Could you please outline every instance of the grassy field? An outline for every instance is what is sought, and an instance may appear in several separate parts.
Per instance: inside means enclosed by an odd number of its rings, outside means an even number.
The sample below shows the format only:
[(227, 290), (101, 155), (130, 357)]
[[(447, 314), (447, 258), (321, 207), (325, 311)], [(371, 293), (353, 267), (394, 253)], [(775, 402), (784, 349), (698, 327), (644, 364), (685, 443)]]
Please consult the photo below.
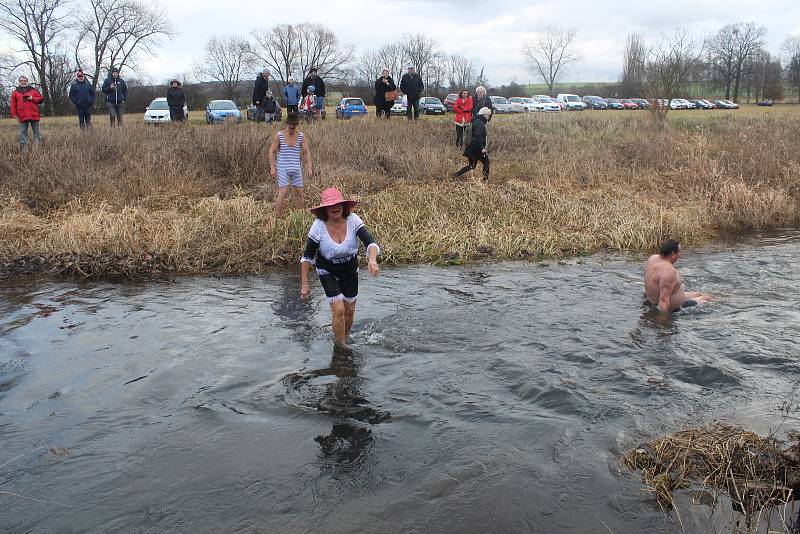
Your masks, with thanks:
[[(346, 121), (329, 120), (305, 126), (313, 155), (315, 175), (306, 185), (307, 206), (315, 204), (323, 187), (337, 186), (362, 201), (358, 210), (383, 246), (382, 262), (460, 263), (477, 257), (520, 258), (584, 254), (604, 248), (648, 251), (669, 235), (692, 245), (705, 242), (721, 232), (741, 233), (800, 221), (800, 106), (747, 107), (734, 111), (672, 111), (664, 124), (643, 111), (605, 111), (495, 117), (490, 124), (491, 180), (484, 184), (479, 171), (458, 179), (449, 178), (465, 161), (453, 144), (452, 118), (428, 117), (415, 124), (402, 119), (381, 123), (372, 118)], [(202, 112), (193, 111), (188, 126), (147, 127), (133, 114), (122, 131), (108, 128), (105, 116), (97, 116), (95, 130), (81, 134), (73, 117), (47, 118), (41, 122), (46, 142), (36, 150), (19, 151), (14, 121), (0, 120), (0, 233), (0, 266), (4, 271), (49, 271), (89, 275), (162, 271), (233, 273), (256, 273), (271, 265), (297, 262), (312, 217), (306, 210), (295, 210), (277, 221), (273, 214), (274, 181), (269, 178), (266, 152), (276, 125), (205, 125)]]

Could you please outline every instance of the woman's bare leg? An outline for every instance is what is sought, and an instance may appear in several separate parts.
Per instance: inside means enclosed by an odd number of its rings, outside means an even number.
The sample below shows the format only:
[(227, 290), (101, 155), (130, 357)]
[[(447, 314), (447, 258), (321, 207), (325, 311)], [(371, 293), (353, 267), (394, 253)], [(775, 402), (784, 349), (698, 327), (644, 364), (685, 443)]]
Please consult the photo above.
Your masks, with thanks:
[(356, 302), (348, 302), (344, 301), (345, 311), (345, 335), (349, 335), (354, 319), (354, 315), (356, 306)]
[(346, 343), (347, 327), (347, 314), (344, 301), (338, 301), (331, 303), (332, 319), (332, 325), (335, 341), (337, 345), (343, 348), (348, 348)]

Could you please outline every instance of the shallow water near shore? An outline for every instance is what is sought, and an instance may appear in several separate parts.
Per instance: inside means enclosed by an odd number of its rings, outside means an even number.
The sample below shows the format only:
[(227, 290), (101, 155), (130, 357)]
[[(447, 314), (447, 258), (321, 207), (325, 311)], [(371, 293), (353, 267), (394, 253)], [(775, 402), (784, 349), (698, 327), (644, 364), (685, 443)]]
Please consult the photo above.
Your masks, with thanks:
[[(642, 304), (642, 257), (602, 254), (564, 264), (509, 262), (443, 268), (422, 266), (386, 268), (377, 280), (363, 273), (351, 355), (332, 352), (328, 307), (317, 285), (309, 304), (299, 301), (299, 278), (294, 270), (247, 278), (180, 278), (170, 282), (124, 283), (4, 279), (0, 283), (0, 490), (49, 502), (43, 503), (0, 494), (0, 532), (673, 532), (682, 528), (643, 493), (639, 477), (616, 467), (620, 453), (646, 439), (719, 418), (765, 433), (782, 424), (781, 407), (798, 378), (800, 307), (800, 231), (789, 230), (686, 251), (678, 264), (688, 289), (714, 293), (718, 302), (680, 312), (664, 323)], [(708, 532), (707, 508), (682, 500), (681, 517), (685, 532)], [(781, 431), (799, 426), (790, 418)]]

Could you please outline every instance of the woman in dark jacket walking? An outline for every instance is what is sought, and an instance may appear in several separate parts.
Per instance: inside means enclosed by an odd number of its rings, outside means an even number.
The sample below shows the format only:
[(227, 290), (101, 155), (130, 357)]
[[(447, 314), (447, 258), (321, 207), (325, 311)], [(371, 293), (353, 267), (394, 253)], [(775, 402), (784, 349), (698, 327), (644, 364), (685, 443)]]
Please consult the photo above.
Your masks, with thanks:
[(384, 68), (381, 76), (375, 81), (375, 93), (374, 102), (376, 109), (376, 114), (379, 119), (383, 114), (387, 120), (391, 115), (390, 111), (397, 96), (397, 87), (392, 77), (391, 77), (388, 69)]
[(185, 122), (184, 106), (186, 105), (185, 95), (181, 87), (181, 82), (174, 78), (170, 83), (170, 87), (167, 91), (166, 97), (170, 112), (170, 120), (173, 122)]
[(483, 178), (486, 182), (489, 177), (489, 161), (487, 149), (487, 130), (486, 125), (491, 116), (492, 112), (489, 108), (485, 107), (478, 111), (474, 120), (472, 121), (471, 130), (472, 137), (465, 149), (463, 155), (468, 158), (468, 164), (453, 175), (453, 177), (459, 177), (467, 172), (476, 168), (478, 161), (482, 162), (483, 172)]

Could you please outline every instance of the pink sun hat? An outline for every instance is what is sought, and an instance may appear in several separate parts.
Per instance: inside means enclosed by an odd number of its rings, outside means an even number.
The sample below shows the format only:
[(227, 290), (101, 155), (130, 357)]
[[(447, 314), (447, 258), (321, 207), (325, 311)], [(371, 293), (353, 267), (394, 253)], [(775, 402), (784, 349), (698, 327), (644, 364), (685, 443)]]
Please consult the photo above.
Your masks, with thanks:
[(357, 205), (358, 201), (352, 200), (344, 199), (340, 190), (336, 188), (328, 188), (323, 191), (321, 197), (321, 201), (319, 205), (309, 210), (316, 215), (319, 209), (340, 204), (345, 204), (351, 209)]

